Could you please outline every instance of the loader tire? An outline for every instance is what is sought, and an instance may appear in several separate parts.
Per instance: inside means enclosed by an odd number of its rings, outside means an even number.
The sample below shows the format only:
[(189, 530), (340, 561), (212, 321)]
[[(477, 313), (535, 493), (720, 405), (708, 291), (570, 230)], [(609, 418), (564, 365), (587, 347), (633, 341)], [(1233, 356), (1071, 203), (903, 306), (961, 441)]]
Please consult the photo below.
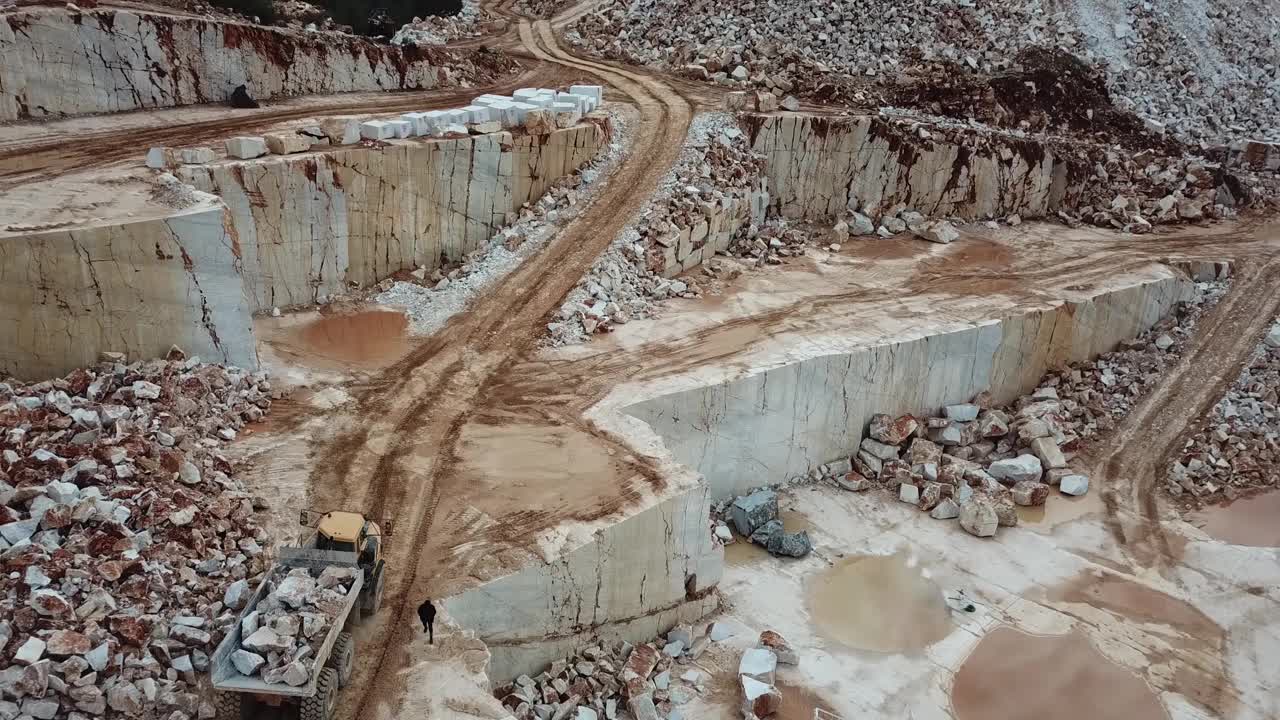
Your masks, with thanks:
[(349, 683), (352, 675), (354, 662), (354, 649), (355, 641), (350, 632), (341, 632), (337, 637), (326, 666), (334, 669), (337, 674), (338, 688), (345, 688)]
[(338, 692), (338, 683), (337, 672), (332, 668), (327, 667), (320, 670), (315, 694), (302, 700), (300, 711), (300, 720), (330, 720), (336, 707)]
[(371, 591), (367, 603), (361, 608), (362, 616), (366, 618), (374, 616), (379, 610), (381, 605), (384, 587), (385, 571), (378, 575), (374, 589)]
[(239, 693), (225, 692), (217, 692), (214, 699), (215, 720), (242, 720), (243, 715), (242, 706), (242, 697)]

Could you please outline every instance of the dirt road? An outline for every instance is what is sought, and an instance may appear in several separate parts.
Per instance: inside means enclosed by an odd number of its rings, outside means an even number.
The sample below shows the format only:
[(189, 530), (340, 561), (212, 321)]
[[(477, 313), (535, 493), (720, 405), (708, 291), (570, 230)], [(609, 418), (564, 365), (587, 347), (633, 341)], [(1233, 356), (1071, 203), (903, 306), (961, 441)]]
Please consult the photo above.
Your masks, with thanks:
[(310, 480), (320, 505), (358, 507), (376, 517), (394, 517), (397, 529), (389, 550), (390, 577), (381, 621), (367, 632), (354, 686), (362, 690), (345, 694), (340, 717), (373, 717), (379, 704), (398, 698), (403, 680), (398, 673), (406, 658), (401, 655), (414, 631), (416, 605), (425, 597), (433, 596), (433, 559), (429, 552), (437, 506), (462, 479), (452, 470), (459, 457), (459, 436), (468, 417), (484, 408), (475, 400), (499, 370), (533, 347), (545, 320), (640, 207), (678, 156), (693, 112), (687, 102), (658, 80), (573, 58), (558, 47), (547, 22), (520, 22), (519, 33), (526, 50), (539, 59), (574, 72), (593, 74), (629, 98), (641, 113), (629, 157), (592, 206), (553, 239), (551, 244), (367, 389), (359, 399), (359, 408), (346, 431), (319, 447), (320, 467)]
[(1094, 450), (1094, 484), (1102, 489), (1108, 513), (1108, 525), (1117, 543), (1124, 547), (1138, 570), (1151, 567), (1165, 569), (1177, 561), (1168, 537), (1162, 528), (1159, 513), (1159, 486), (1164, 472), (1238, 376), (1280, 310), (1280, 257), (1274, 256), (1237, 262), (1234, 280), (1217, 306), (1200, 321), (1190, 344), (1177, 363), (1163, 377), (1158, 386), (1137, 405), (1102, 446)]

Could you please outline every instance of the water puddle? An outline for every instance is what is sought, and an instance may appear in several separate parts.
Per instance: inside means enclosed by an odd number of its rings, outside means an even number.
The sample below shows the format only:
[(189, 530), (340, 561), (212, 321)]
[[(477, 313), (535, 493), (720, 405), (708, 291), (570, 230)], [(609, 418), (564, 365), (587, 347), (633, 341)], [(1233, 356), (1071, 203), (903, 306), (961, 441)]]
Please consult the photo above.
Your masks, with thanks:
[(297, 351), (303, 354), (343, 364), (370, 366), (388, 364), (402, 355), (408, 348), (406, 333), (409, 319), (403, 313), (387, 310), (369, 310), (355, 313), (324, 315), (298, 328), (292, 338)]
[(807, 688), (794, 686), (780, 681), (775, 685), (782, 698), (781, 704), (778, 712), (772, 716), (773, 720), (818, 720), (835, 717), (833, 708), (822, 700), (815, 692)]
[(1033, 507), (1018, 506), (1019, 525), (1043, 528), (1049, 528), (1085, 517), (1103, 512), (1104, 506), (1100, 493), (1094, 490), (1081, 497), (1074, 497), (1053, 493), (1044, 505)]
[(1226, 636), (1221, 627), (1206, 615), (1189, 603), (1123, 576), (1099, 571), (1085, 574), (1048, 593), (1048, 600), (1089, 606), (1112, 613), (1123, 626), (1162, 625), (1170, 629), (1158, 631), (1159, 640), (1141, 649), (1146, 656), (1147, 680), (1159, 689), (1180, 694), (1219, 717), (1232, 717), (1236, 706), (1236, 695), (1225, 661)]
[(807, 603), (813, 622), (824, 636), (851, 648), (886, 653), (917, 652), (947, 636), (952, 626), (940, 587), (923, 575), (923, 569), (910, 563), (905, 552), (892, 555), (864, 555), (847, 557), (809, 581), (807, 588)]
[(1236, 500), (1227, 505), (1207, 507), (1194, 514), (1191, 519), (1193, 523), (1214, 538), (1230, 544), (1257, 547), (1280, 547), (1280, 492), (1275, 490)]
[[(752, 543), (746, 538), (733, 531), (735, 542), (725, 547), (725, 562), (731, 566), (745, 566), (768, 558), (769, 554), (764, 548)], [(797, 511), (781, 511), (778, 518), (782, 521), (785, 532), (794, 533), (804, 530), (812, 532), (813, 526), (807, 517)]]
[(1058, 636), (1031, 635), (1009, 627), (1000, 627), (986, 634), (955, 676), (951, 699), (955, 720), (1168, 720), (1168, 715), (1156, 694), (1143, 679), (1108, 660), (1079, 632)]

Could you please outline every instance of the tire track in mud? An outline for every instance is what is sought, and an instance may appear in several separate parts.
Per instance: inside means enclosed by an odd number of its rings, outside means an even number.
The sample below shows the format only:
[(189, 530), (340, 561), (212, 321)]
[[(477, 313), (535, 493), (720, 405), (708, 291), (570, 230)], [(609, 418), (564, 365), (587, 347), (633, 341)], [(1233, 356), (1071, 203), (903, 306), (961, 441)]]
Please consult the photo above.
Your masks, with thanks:
[(1199, 322), (1188, 348), (1151, 393), (1145, 396), (1101, 446), (1092, 451), (1094, 479), (1102, 490), (1107, 526), (1116, 542), (1130, 555), (1136, 570), (1153, 567), (1164, 571), (1178, 560), (1160, 520), (1158, 496), (1161, 474), (1236, 379), (1280, 309), (1280, 255), (1261, 260), (1237, 262), (1232, 283), (1218, 304)]
[[(526, 50), (542, 61), (597, 76), (629, 97), (641, 111), (628, 161), (619, 167), (594, 204), (552, 239), (551, 243), (379, 379), (358, 398), (357, 427), (318, 447), (319, 464), (311, 479), (312, 492), (326, 505), (363, 509), (375, 518), (390, 516), (396, 520), (396, 532), (388, 546), (387, 607), (365, 638), (376, 650), (360, 661), (354, 686), (364, 689), (344, 696), (340, 716), (372, 718), (403, 694), (405, 679), (398, 671), (409, 662), (405, 649), (415, 633), (416, 605), (436, 587), (434, 573), (444, 561), (428, 553), (436, 535), (435, 516), (442, 499), (465, 491), (455, 487), (459, 435), (474, 413), (482, 410), (486, 386), (520, 355), (531, 349), (543, 331), (542, 323), (640, 208), (678, 157), (693, 111), (678, 94), (653, 79), (577, 60), (559, 49), (545, 21), (532, 25), (524, 20), (518, 30)], [(506, 524), (495, 531), (522, 535), (529, 529)]]

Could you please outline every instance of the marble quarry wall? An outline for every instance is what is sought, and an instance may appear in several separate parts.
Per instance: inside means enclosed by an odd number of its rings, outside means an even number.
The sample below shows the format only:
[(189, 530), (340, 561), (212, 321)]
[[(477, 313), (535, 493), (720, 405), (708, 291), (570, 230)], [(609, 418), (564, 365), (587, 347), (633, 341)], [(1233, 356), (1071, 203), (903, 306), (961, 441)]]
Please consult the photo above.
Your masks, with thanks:
[(76, 368), (94, 364), (102, 351), (125, 353), (131, 360), (163, 356), (175, 344), (204, 361), (227, 363), (251, 370), (258, 366), (249, 305), (240, 271), (240, 253), (216, 198), (205, 198), (196, 205), (163, 218), (74, 229), (0, 235), (0, 373), (30, 379), (63, 375)]
[(453, 139), (404, 139), (375, 148), (357, 147), (293, 156), (268, 156), (256, 160), (183, 167), (177, 171), (179, 178), (200, 190), (222, 197), (242, 249), (245, 281), (254, 311), (310, 303), (322, 296), (343, 292), (350, 281), (368, 285), (401, 270), (440, 266), (442, 258), (452, 261), (483, 247), (506, 222), (507, 215), (541, 196), (549, 185), (592, 159), (607, 141), (607, 129), (589, 122), (543, 135), (513, 135), (507, 132)]
[(966, 402), (979, 392), (989, 390), (999, 405), (1031, 390), (1049, 367), (1092, 358), (1143, 332), (1194, 292), (1194, 284), (1183, 276), (1167, 270), (1166, 277), (1106, 291), (1081, 302), (1065, 302), (960, 329), (904, 331), (907, 336), (896, 342), (862, 346), (850, 341), (848, 349), (758, 371), (723, 383), (655, 398), (626, 407), (624, 412), (649, 424), (663, 440), (674, 458), (709, 479), (713, 500), (730, 497), (762, 485), (779, 483), (848, 453), (860, 443), (872, 414), (934, 413), (944, 405)]
[(535, 675), (550, 664), (597, 640), (647, 642), (682, 622), (690, 622), (714, 610), (719, 602), (714, 589), (723, 574), (723, 550), (710, 533), (708, 486), (700, 482), (686, 482), (684, 487), (596, 532), (591, 541), (546, 562), (536, 562), (515, 573), (445, 599), (444, 607), (459, 626), (474, 629), (490, 650), (489, 676), (494, 683), (506, 682), (523, 673)]
[(58, 9), (34, 9), (0, 15), (0, 121), (122, 111), (226, 101), (237, 86), (245, 84), (255, 98), (360, 91), (435, 88), (446, 75), (418, 49), (379, 45), (356, 37), (332, 33), (309, 33), (204, 19), (106, 9), (69, 12)]
[(875, 218), (897, 205), (931, 216), (951, 216), (969, 219), (1004, 217), (1011, 214), (1032, 217), (1045, 215), (1078, 200), (1088, 170), (1059, 157), (1041, 143), (1001, 134), (951, 131), (931, 127), (923, 133), (904, 124), (870, 116), (835, 117), (786, 114), (747, 116), (746, 124), (754, 151), (766, 155), (771, 208), (785, 217), (815, 220), (834, 217), (856, 210)]

